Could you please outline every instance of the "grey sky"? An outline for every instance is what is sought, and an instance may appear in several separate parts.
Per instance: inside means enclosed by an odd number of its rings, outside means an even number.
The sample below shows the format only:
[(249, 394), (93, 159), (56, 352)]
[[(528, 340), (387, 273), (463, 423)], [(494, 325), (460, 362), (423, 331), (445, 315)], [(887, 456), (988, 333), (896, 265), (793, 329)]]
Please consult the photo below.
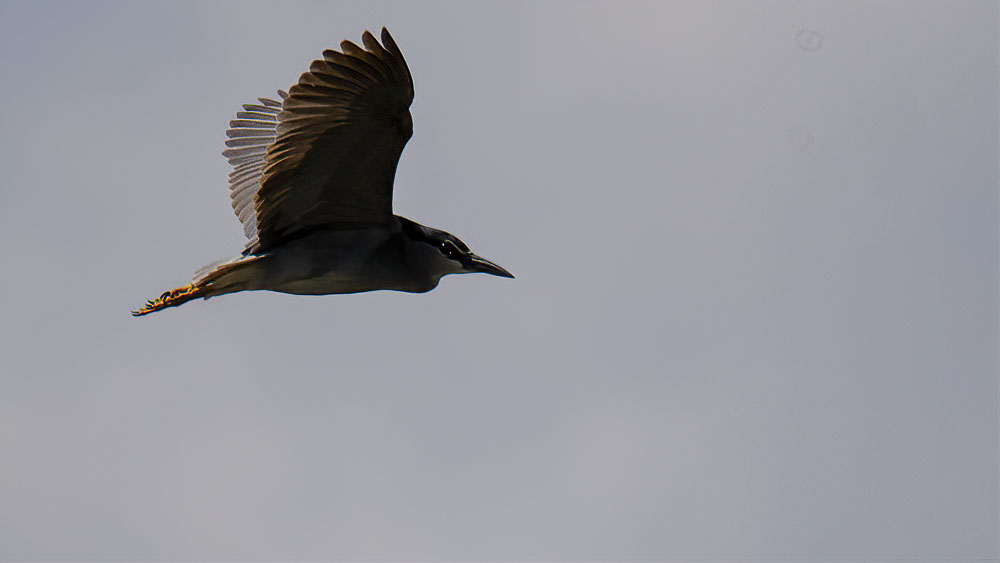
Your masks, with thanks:
[[(998, 12), (996, 2), (691, 2), (640, 3), (0, 3), (0, 171), (0, 229), (5, 243), (0, 305), (0, 560), (356, 560), (985, 559), (998, 558)], [(239, 253), (243, 233), (229, 207), (222, 144), (226, 123), (240, 104), (289, 86), (323, 49), (387, 25), (406, 56), (415, 80), (414, 133), (397, 172), (395, 212), (454, 233), (519, 277), (451, 276), (426, 296), (384, 292), (347, 296), (301, 297), (267, 293), (237, 293), (134, 320), (127, 311), (187, 279), (202, 264)]]

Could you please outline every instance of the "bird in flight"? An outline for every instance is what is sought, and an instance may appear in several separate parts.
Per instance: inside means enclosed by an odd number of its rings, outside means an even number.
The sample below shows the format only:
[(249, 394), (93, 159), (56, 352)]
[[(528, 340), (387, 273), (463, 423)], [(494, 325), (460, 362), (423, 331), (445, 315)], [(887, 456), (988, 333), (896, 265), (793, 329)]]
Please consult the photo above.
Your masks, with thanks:
[(382, 28), (381, 43), (367, 30), (362, 37), (364, 48), (350, 41), (341, 41), (341, 51), (326, 50), (287, 92), (277, 91), (281, 101), (258, 97), (258, 104), (245, 104), (227, 131), (225, 156), (234, 168), (229, 176), (231, 203), (248, 240), (241, 256), (208, 265), (196, 272), (192, 283), (163, 293), (132, 313), (138, 317), (192, 300), (248, 290), (261, 290), (313, 295), (388, 290), (422, 293), (434, 289), (444, 275), (477, 272), (513, 278), (507, 270), (477, 255), (455, 235), (392, 214), (392, 193), (395, 173), (402, 150), (412, 135), (412, 120), (409, 110), (414, 94), (412, 78), (401, 51), (386, 29)]

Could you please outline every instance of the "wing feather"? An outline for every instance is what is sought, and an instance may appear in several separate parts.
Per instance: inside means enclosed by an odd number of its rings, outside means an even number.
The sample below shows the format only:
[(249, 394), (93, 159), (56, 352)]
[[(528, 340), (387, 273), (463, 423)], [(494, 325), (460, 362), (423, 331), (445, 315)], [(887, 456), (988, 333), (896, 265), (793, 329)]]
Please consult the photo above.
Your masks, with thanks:
[(237, 112), (236, 116), (239, 119), (252, 119), (275, 122), (277, 121), (277, 116), (274, 114), (258, 112)]
[[(341, 52), (324, 50), (322, 60), (314, 61), (284, 98), (273, 129), (275, 137), (267, 146), (259, 189), (255, 191), (253, 209), (257, 224), (252, 231), (258, 240), (247, 248), (253, 252), (263, 251), (310, 230), (382, 223), (392, 217), (391, 200), (395, 172), (402, 149), (412, 134), (412, 122), (408, 109), (413, 97), (412, 77), (399, 49), (387, 30), (382, 29), (382, 44), (367, 30), (362, 37), (363, 48), (349, 41), (341, 42)], [(271, 137), (250, 132), (271, 128), (258, 122), (270, 123), (275, 107), (260, 99), (263, 105), (247, 104), (232, 125), (227, 143), (232, 159), (257, 158), (260, 145)], [(241, 160), (237, 174), (231, 178), (240, 195), (251, 186), (244, 181), (255, 176), (245, 171), (258, 164), (254, 160)], [(245, 201), (234, 192), (234, 209)], [(249, 217), (244, 206), (237, 212)], [(244, 222), (249, 237), (251, 231)]]
[[(242, 104), (244, 111), (236, 112), (236, 119), (229, 121), (229, 128), (226, 132), (227, 140), (225, 144), (228, 148), (222, 153), (234, 167), (229, 176), (231, 202), (234, 212), (241, 222), (248, 240), (247, 248), (257, 244), (256, 217), (254, 213), (253, 198), (260, 186), (267, 147), (276, 140), (277, 115), (281, 112), (281, 102), (268, 98), (257, 98), (258, 104)], [(288, 95), (280, 90), (278, 95), (283, 99)]]

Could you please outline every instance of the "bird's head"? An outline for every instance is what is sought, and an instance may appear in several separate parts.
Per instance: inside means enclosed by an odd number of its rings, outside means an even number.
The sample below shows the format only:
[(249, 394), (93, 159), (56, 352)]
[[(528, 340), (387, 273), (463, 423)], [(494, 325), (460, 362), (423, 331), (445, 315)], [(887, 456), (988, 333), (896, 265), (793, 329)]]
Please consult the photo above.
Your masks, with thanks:
[(424, 226), (408, 220), (404, 220), (404, 228), (409, 238), (421, 247), (421, 260), (428, 267), (429, 273), (438, 277), (450, 274), (469, 273), (483, 273), (510, 278), (515, 278), (512, 274), (500, 266), (473, 253), (466, 244), (457, 237), (445, 231)]
[(494, 263), (473, 253), (465, 243), (453, 235), (443, 231), (437, 231), (442, 236), (433, 242), (442, 257), (454, 264), (455, 271), (450, 273), (483, 273), (510, 278), (515, 277), (505, 269)]

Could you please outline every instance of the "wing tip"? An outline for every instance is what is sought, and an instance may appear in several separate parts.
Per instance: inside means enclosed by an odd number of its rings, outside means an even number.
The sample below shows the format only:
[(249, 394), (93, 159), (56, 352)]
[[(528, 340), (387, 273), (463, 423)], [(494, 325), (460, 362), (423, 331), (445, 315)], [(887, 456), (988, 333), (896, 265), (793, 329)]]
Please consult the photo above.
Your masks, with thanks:
[(384, 25), (381, 29), (381, 40), (384, 46), (388, 49), (394, 51), (398, 54), (398, 47), (395, 42), (388, 30)]

